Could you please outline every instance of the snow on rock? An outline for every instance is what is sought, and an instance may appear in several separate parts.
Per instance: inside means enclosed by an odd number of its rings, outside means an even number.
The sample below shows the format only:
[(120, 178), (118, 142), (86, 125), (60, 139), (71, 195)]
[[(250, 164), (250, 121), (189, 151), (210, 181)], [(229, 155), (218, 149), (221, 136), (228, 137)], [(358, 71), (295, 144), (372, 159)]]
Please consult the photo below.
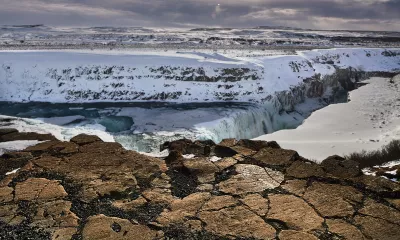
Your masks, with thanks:
[[(21, 102), (30, 101), (59, 102), (139, 101), (198, 102), (217, 101), (255, 102), (260, 103), (269, 102), (276, 92), (288, 91), (312, 80), (323, 81), (325, 76), (334, 74), (339, 69), (353, 68), (364, 71), (384, 71), (389, 72), (400, 71), (400, 49), (330, 49), (299, 52), (299, 55), (250, 58), (230, 58), (219, 54), (187, 53), (164, 53), (160, 52), (141, 54), (110, 52), (60, 51), (0, 51), (0, 100)], [(293, 97), (287, 103), (303, 97), (292, 92)], [(314, 83), (309, 83), (308, 88), (317, 88)]]
[(376, 150), (387, 144), (392, 140), (396, 139), (400, 139), (400, 101), (399, 103), (400, 81), (391, 83), (390, 79), (378, 78), (372, 78), (366, 81), (367, 85), (350, 92), (350, 102), (341, 104), (333, 104), (315, 112), (300, 125), (297, 129), (280, 131), (270, 134), (261, 136), (255, 139), (268, 141), (275, 140), (284, 148), (297, 150), (301, 156), (320, 162), (330, 155), (345, 155), (363, 150)]

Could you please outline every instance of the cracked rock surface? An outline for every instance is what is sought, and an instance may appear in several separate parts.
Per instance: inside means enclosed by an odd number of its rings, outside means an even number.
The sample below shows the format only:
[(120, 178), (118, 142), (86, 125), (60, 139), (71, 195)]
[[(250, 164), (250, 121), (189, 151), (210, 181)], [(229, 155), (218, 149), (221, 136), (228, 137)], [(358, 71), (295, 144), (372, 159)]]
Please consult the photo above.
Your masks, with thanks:
[[(393, 240), (400, 239), (400, 185), (381, 177), (363, 176), (357, 164), (335, 156), (329, 157), (320, 166), (303, 158), (294, 151), (282, 149), (274, 142), (226, 139), (218, 145), (209, 141), (197, 141), (181, 140), (163, 144), (162, 149), (169, 149), (170, 155), (164, 159), (145, 156), (133, 151), (127, 151), (119, 143), (106, 143), (96, 136), (80, 135), (65, 143), (46, 135), (47, 141), (18, 152), (10, 152), (0, 157), (0, 239), (52, 239), (56, 240), (133, 239), (204, 239), (278, 239), (282, 240), (307, 239), (352, 239), (384, 239)], [(15, 129), (0, 130), (2, 141), (24, 137), (31, 139), (34, 135), (19, 134)], [(195, 158), (185, 159), (182, 154), (193, 154)], [(19, 169), (12, 174), (4, 174)]]

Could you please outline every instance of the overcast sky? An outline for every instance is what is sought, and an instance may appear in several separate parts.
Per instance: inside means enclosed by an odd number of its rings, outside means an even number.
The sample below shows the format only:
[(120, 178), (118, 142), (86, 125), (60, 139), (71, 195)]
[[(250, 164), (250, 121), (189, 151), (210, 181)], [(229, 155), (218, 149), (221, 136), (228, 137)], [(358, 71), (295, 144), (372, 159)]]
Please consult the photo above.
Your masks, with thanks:
[(389, 30), (400, 30), (400, 0), (221, 0), (217, 1), (211, 0), (0, 0), (0, 24), (42, 24), (54, 26), (137, 26), (160, 27), (183, 27), (216, 26), (223, 27), (248, 27), (272, 25), (279, 25), (297, 27), (323, 29)]

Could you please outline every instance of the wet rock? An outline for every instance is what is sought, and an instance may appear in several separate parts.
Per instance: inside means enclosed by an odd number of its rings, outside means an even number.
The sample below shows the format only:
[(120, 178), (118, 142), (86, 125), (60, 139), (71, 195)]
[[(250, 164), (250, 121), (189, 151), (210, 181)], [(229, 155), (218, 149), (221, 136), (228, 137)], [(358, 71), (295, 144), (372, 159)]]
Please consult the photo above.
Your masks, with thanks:
[(16, 141), (23, 140), (29, 140), (46, 141), (57, 140), (53, 135), (49, 134), (40, 134), (32, 132), (13, 132), (11, 133), (3, 135), (0, 135), (0, 142)]
[(364, 204), (363, 208), (362, 208), (357, 212), (364, 215), (366, 215), (371, 216), (375, 218), (378, 218), (386, 220), (386, 221), (394, 223), (400, 225), (400, 211), (398, 211), (385, 205), (376, 202), (371, 199), (367, 199)]
[(67, 194), (63, 188), (58, 181), (41, 178), (30, 178), (25, 181), (17, 184), (15, 188), (15, 201), (19, 201), (23, 200), (30, 201), (39, 201), (59, 199), (63, 198), (67, 196)]
[(238, 174), (233, 176), (229, 179), (218, 184), (219, 189), (220, 191), (228, 194), (239, 195), (247, 193), (259, 193), (267, 189), (273, 189), (278, 187), (284, 179), (284, 175), (280, 172), (268, 168), (264, 168), (254, 165), (250, 165), (238, 164), (234, 166), (237, 173)]
[(96, 240), (100, 239), (109, 240), (127, 240), (136, 239), (151, 240), (162, 237), (162, 233), (152, 230), (145, 225), (133, 224), (128, 220), (113, 217), (109, 217), (102, 215), (96, 215), (88, 218), (86, 223), (82, 231), (82, 240)]
[(258, 153), (253, 156), (257, 161), (266, 166), (270, 165), (277, 166), (288, 165), (290, 164), (298, 158), (298, 156), (297, 152), (291, 150), (287, 150), (274, 148), (262, 148)]
[(317, 164), (309, 162), (298, 161), (294, 161), (287, 170), (287, 176), (298, 178), (321, 177), (325, 175), (325, 173), (323, 169)]
[(102, 140), (97, 136), (84, 134), (80, 134), (72, 138), (70, 141), (71, 142), (75, 143), (81, 146), (87, 144), (93, 143), (96, 142), (101, 142)]
[(360, 226), (362, 233), (367, 237), (371, 239), (384, 240), (390, 240), (397, 239), (400, 235), (400, 226), (386, 221), (382, 219), (375, 218), (370, 216), (357, 216), (353, 219), (355, 219), (355, 224)]
[(225, 196), (215, 196), (213, 197), (205, 203), (201, 209), (201, 211), (214, 211), (222, 209), (227, 207), (231, 207), (237, 205), (238, 203), (238, 201), (233, 198), (234, 197), (227, 195), (223, 195)]
[(314, 182), (307, 190), (304, 197), (309, 203), (313, 205), (318, 212), (325, 217), (341, 217), (350, 216), (354, 214), (354, 209), (352, 204), (358, 203), (362, 202), (363, 195), (352, 187), (333, 184), (326, 184), (322, 183)]
[(328, 219), (327, 218), (326, 223), (330, 232), (334, 233), (344, 238), (345, 239), (358, 240), (362, 240), (366, 239), (358, 228), (348, 223), (343, 220), (337, 219)]
[(274, 228), (266, 223), (263, 219), (254, 213), (247, 209), (241, 206), (238, 206), (233, 208), (225, 208), (219, 211), (204, 211), (198, 214), (201, 221), (205, 222), (205, 230), (219, 236), (241, 238), (269, 239), (274, 239), (276, 233)]
[(296, 180), (287, 180), (281, 187), (285, 190), (295, 195), (301, 196), (305, 193), (307, 186), (307, 181), (303, 180), (299, 180), (295, 179)]
[(258, 215), (260, 216), (264, 216), (267, 214), (269, 205), (268, 199), (263, 198), (260, 194), (251, 194), (246, 196), (242, 199), (240, 199), (240, 203), (241, 202), (245, 205), (252, 211)]
[(336, 177), (343, 178), (350, 178), (358, 176), (362, 174), (358, 163), (354, 161), (345, 159), (339, 156), (331, 156), (324, 160), (321, 164), (321, 165), (326, 172)]
[(314, 209), (309, 206), (305, 201), (297, 197), (290, 195), (277, 195), (269, 195), (268, 198), (270, 202), (270, 209), (267, 215), (267, 218), (272, 219), (276, 219), (286, 223), (286, 225), (292, 229), (298, 230), (309, 231), (315, 229), (320, 229), (324, 220), (316, 213)]
[(280, 240), (318, 240), (318, 238), (313, 235), (309, 234), (309, 233), (297, 231), (289, 230), (284, 230), (280, 232), (279, 237)]
[(1, 128), (0, 131), (0, 136), (13, 133), (17, 133), (20, 132), (16, 129), (12, 128)]

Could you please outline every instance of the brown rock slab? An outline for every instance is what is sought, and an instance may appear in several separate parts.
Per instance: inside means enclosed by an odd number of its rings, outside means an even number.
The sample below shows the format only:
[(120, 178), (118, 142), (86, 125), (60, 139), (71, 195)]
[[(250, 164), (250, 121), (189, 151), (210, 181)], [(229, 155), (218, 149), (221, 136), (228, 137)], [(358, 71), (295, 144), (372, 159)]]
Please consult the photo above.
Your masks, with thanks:
[(393, 223), (400, 225), (400, 211), (382, 204), (378, 203), (371, 199), (367, 199), (364, 204), (364, 207), (359, 210), (359, 213), (365, 215), (371, 216), (376, 218), (380, 218)]
[(242, 199), (239, 200), (245, 205), (252, 211), (258, 215), (260, 216), (264, 216), (267, 214), (269, 205), (268, 199), (263, 198), (260, 194), (251, 194), (246, 196)]
[(295, 151), (291, 150), (278, 149), (274, 148), (262, 148), (258, 153), (253, 156), (256, 160), (264, 165), (269, 166), (267, 165), (280, 166), (288, 165), (290, 164), (297, 159), (299, 155)]
[(77, 233), (77, 229), (75, 228), (59, 228), (61, 229), (56, 229), (52, 234), (52, 240), (71, 240), (73, 236), (73, 235)]
[(222, 171), (230, 167), (235, 165), (238, 161), (232, 157), (226, 157), (228, 158), (224, 158), (216, 162), (214, 162), (215, 166), (217, 166), (220, 171)]
[(355, 219), (355, 224), (360, 226), (361, 228), (362, 233), (367, 237), (371, 239), (382, 240), (390, 240), (399, 239), (400, 233), (400, 229), (399, 225), (398, 225), (388, 222), (385, 220), (368, 216), (357, 216), (353, 219)]
[(203, 185), (199, 185), (196, 189), (197, 191), (202, 192), (211, 192), (214, 188), (215, 187), (211, 184), (201, 184)]
[(280, 240), (317, 240), (319, 239), (315, 236), (305, 232), (302, 232), (290, 230), (284, 230), (280, 232), (279, 237)]
[(399, 210), (400, 210), (400, 199), (385, 199), (396, 208)]
[(16, 141), (23, 140), (29, 140), (46, 141), (57, 140), (53, 135), (49, 134), (42, 134), (31, 132), (14, 132), (5, 135), (1, 135), (0, 138), (0, 142)]
[(15, 188), (15, 201), (27, 200), (28, 201), (45, 201), (56, 199), (60, 199), (66, 197), (67, 195), (62, 185), (58, 181), (41, 178), (30, 178), (25, 181), (18, 183)]
[(69, 228), (73, 227), (75, 228), (79, 226), (78, 222), (79, 218), (70, 210), (72, 204), (68, 201), (59, 200), (57, 201), (53, 201), (40, 204), (37, 208), (36, 214), (32, 220), (32, 225), (45, 229), (56, 228)]
[(201, 209), (201, 211), (213, 211), (220, 210), (220, 209), (234, 206), (238, 204), (238, 201), (233, 198), (233, 197), (229, 195), (225, 195), (223, 196), (215, 196), (213, 197), (205, 203)]
[(168, 205), (172, 203), (175, 199), (172, 195), (170, 190), (168, 189), (164, 189), (157, 188), (148, 190), (142, 192), (142, 196), (147, 200), (150, 202), (157, 204), (166, 204)]
[(292, 195), (270, 195), (268, 196), (270, 203), (270, 209), (267, 215), (267, 218), (272, 219), (276, 219), (284, 222), (292, 229), (299, 230), (308, 231), (321, 228), (324, 219), (319, 216), (305, 201), (299, 198)]
[(96, 142), (100, 142), (102, 141), (98, 136), (83, 134), (81, 134), (76, 136), (71, 139), (70, 138), (70, 142), (72, 142), (82, 146), (83, 145), (92, 143)]
[(116, 200), (111, 204), (115, 207), (121, 209), (125, 211), (132, 211), (136, 208), (145, 205), (147, 202), (146, 198), (140, 197), (134, 200), (125, 199), (123, 200)]
[(194, 193), (182, 199), (175, 200), (171, 203), (170, 207), (171, 211), (166, 211), (162, 212), (160, 216), (157, 218), (157, 222), (164, 226), (168, 226), (170, 225), (183, 223), (188, 217), (194, 217), (202, 206), (203, 206), (205, 202), (209, 200), (211, 197), (210, 193)]
[(334, 233), (339, 235), (345, 239), (358, 240), (362, 240), (366, 239), (358, 228), (348, 223), (343, 220), (335, 219), (328, 219), (327, 218), (326, 223), (330, 232)]
[(358, 203), (362, 202), (363, 195), (355, 189), (353, 187), (334, 184), (329, 184), (314, 182), (307, 190), (304, 197), (308, 202), (314, 206), (319, 213), (325, 217), (341, 217), (350, 216), (354, 214), (354, 209), (351, 203)]
[(218, 167), (211, 162), (208, 158), (194, 158), (192, 159), (185, 159), (183, 162), (184, 165), (191, 173), (196, 175), (200, 183), (204, 183), (211, 182), (215, 180), (215, 173), (219, 171)]
[(151, 229), (144, 225), (132, 224), (129, 220), (112, 217), (108, 217), (103, 215), (96, 215), (88, 218), (86, 223), (82, 231), (83, 240), (129, 240), (136, 239), (147, 240), (151, 240), (162, 237), (160, 233)]
[(218, 145), (226, 147), (232, 147), (236, 145), (237, 141), (236, 139), (232, 138), (230, 139), (223, 139)]
[(245, 147), (251, 149), (255, 151), (259, 151), (264, 148), (274, 148), (279, 149), (280, 147), (278, 143), (274, 141), (269, 142), (265, 141), (255, 140), (242, 139), (236, 144), (239, 146)]
[(294, 179), (296, 180), (287, 180), (281, 187), (287, 191), (295, 195), (301, 196), (305, 193), (307, 186), (307, 181), (305, 180), (300, 180)]
[(13, 197), (13, 193), (14, 189), (9, 187), (0, 187), (0, 204), (3, 203), (5, 203), (13, 201), (14, 195)]
[(351, 179), (355, 182), (358, 183), (365, 185), (366, 189), (374, 191), (378, 193), (399, 192), (400, 192), (400, 184), (381, 177), (377, 177), (366, 175), (362, 175), (362, 176)]
[(79, 151), (83, 153), (103, 153), (101, 154), (107, 153), (107, 154), (119, 152), (124, 151), (124, 149), (121, 144), (114, 142), (104, 142), (96, 141), (98, 142), (88, 143), (79, 147)]
[(43, 142), (33, 146), (31, 146), (25, 149), (24, 151), (29, 152), (38, 153), (48, 151), (50, 151), (52, 146), (56, 145), (57, 144), (61, 142), (57, 140), (53, 140), (55, 141), (49, 141)]
[(225, 181), (221, 182), (218, 186), (220, 191), (229, 194), (239, 195), (249, 193), (258, 193), (263, 191), (267, 189), (273, 189), (279, 187), (281, 183), (284, 179), (284, 175), (280, 172), (268, 168), (264, 168), (254, 165), (237, 164), (235, 167), (236, 171), (238, 174)]
[(269, 239), (274, 239), (276, 233), (274, 228), (266, 223), (262, 218), (242, 206), (238, 206), (233, 208), (225, 208), (219, 211), (205, 211), (201, 212), (198, 216), (205, 224), (205, 230), (219, 236), (242, 238)]
[(317, 164), (309, 162), (298, 161), (294, 161), (291, 165), (287, 170), (287, 176), (298, 178), (320, 177), (324, 176), (325, 174), (324, 170)]
[(18, 216), (17, 212), (18, 210), (18, 205), (16, 204), (12, 204), (8, 205), (0, 205), (0, 221), (4, 222), (10, 225), (17, 225), (21, 223), (21, 222), (26, 219), (22, 216)]
[(232, 147), (231, 148), (232, 150), (243, 156), (252, 156), (258, 151), (255, 151), (251, 149), (241, 146), (237, 146), (239, 145)]
[(324, 160), (321, 164), (321, 165), (326, 172), (336, 177), (343, 178), (350, 178), (358, 176), (362, 174), (362, 173), (357, 162), (350, 160), (345, 159), (339, 156), (331, 156)]

